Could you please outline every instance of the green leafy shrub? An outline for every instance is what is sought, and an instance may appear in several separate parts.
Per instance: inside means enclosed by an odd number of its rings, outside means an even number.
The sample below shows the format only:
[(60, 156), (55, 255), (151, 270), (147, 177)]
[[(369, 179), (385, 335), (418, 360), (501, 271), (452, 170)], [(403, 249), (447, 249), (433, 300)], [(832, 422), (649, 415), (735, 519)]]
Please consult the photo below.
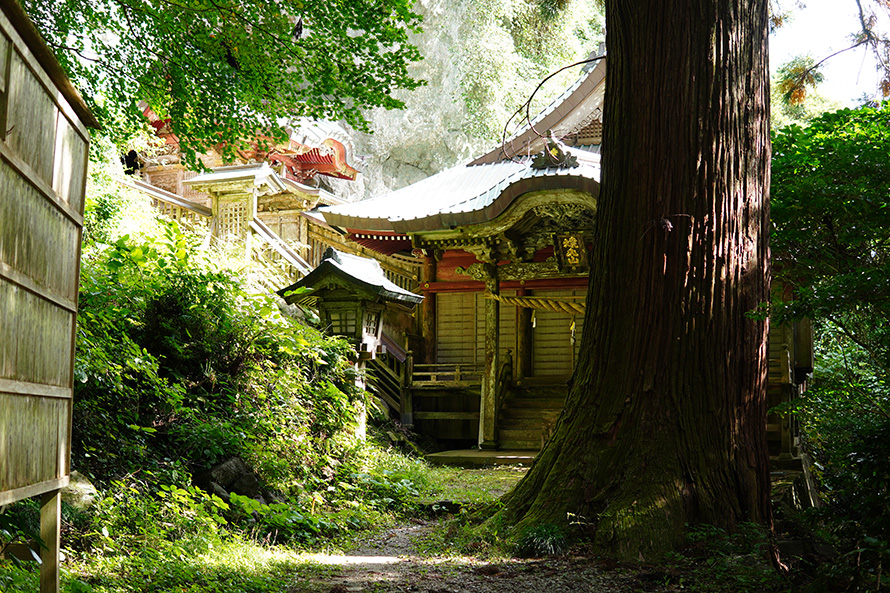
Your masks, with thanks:
[(878, 589), (889, 580), (884, 575), (890, 547), (890, 516), (887, 504), (890, 482), (890, 388), (890, 301), (887, 297), (890, 284), (890, 214), (888, 152), (890, 148), (890, 101), (880, 106), (841, 110), (814, 118), (807, 127), (790, 126), (775, 134), (771, 215), (774, 227), (772, 246), (778, 276), (796, 291), (793, 302), (772, 304), (772, 311), (785, 318), (812, 317), (817, 328), (815, 380), (807, 395), (790, 408), (801, 420), (807, 449), (813, 456), (826, 507), (810, 513), (814, 528), (840, 552), (840, 561), (819, 567), (828, 582), (843, 582), (845, 588)]
[(732, 533), (711, 525), (700, 525), (690, 529), (687, 535), (689, 544), (682, 554), (670, 554), (666, 560), (667, 571), (665, 584), (677, 584), (679, 577), (684, 580), (683, 586), (688, 590), (718, 593), (756, 592), (761, 593), (788, 591), (788, 584), (773, 567), (769, 558), (769, 542), (766, 531), (762, 526), (752, 523), (742, 523)]
[(233, 508), (238, 510), (243, 517), (251, 517), (256, 523), (255, 534), (260, 534), (263, 541), (271, 543), (285, 543), (314, 544), (320, 536), (334, 537), (340, 533), (340, 527), (336, 522), (319, 515), (315, 515), (297, 508), (293, 505), (285, 503), (264, 504), (248, 497), (232, 494), (230, 502)]
[(803, 518), (840, 553), (838, 561), (821, 565), (817, 582), (842, 583), (851, 590), (873, 590), (890, 582), (882, 569), (890, 560), (890, 509), (887, 504), (890, 494), (890, 419), (885, 414), (890, 398), (886, 385), (867, 364), (856, 367), (867, 355), (845, 338), (835, 335), (829, 344), (823, 343), (817, 366), (818, 382), (794, 408), (803, 423), (807, 449), (813, 457), (824, 507), (810, 510)]
[(538, 557), (564, 554), (568, 548), (568, 542), (564, 528), (549, 522), (523, 528), (516, 541), (516, 555), (523, 557)]
[(166, 460), (186, 456), (192, 470), (201, 470), (232, 456), (241, 456), (262, 473), (273, 487), (285, 489), (297, 483), (310, 490), (324, 481), (312, 477), (351, 447), (347, 429), (355, 415), (356, 390), (350, 364), (351, 348), (341, 340), (328, 338), (281, 315), (270, 296), (250, 295), (240, 281), (199, 254), (194, 241), (175, 224), (166, 224), (161, 237), (135, 240), (125, 234), (110, 245), (92, 247), (84, 258), (76, 368), (74, 464), (100, 480), (142, 469), (160, 469)]

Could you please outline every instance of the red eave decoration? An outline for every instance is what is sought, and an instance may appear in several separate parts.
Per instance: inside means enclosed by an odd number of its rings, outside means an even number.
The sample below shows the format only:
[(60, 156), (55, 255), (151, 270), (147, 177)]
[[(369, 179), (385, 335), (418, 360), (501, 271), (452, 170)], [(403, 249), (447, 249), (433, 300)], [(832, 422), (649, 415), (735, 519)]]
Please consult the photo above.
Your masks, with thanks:
[(148, 120), (150, 124), (155, 130), (158, 137), (164, 140), (166, 145), (176, 147), (178, 151), (179, 143), (178, 139), (171, 131), (170, 125), (172, 121), (170, 118), (162, 119), (148, 106), (143, 109), (143, 114)]
[(274, 149), (269, 155), (269, 159), (274, 162), (279, 162), (284, 164), (295, 172), (302, 170), (312, 170), (316, 173), (349, 180), (354, 180), (359, 172), (346, 162), (346, 149), (343, 144), (328, 137), (320, 147), (310, 148), (291, 140), (288, 150)]

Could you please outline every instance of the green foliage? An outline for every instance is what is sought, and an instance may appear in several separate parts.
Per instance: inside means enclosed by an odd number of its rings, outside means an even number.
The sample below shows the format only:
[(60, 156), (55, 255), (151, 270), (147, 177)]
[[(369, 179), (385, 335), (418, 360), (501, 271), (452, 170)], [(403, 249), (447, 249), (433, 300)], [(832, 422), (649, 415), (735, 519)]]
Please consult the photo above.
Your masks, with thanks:
[(403, 105), (390, 94), (395, 89), (415, 89), (419, 83), (407, 74), (408, 65), (421, 58), (409, 41), (409, 33), (419, 30), (419, 17), (411, 11), (411, 0), (355, 1), (346, 3), (282, 2), (267, 0), (228, 2), (153, 0), (27, 0), (22, 4), (108, 133), (121, 145), (146, 124), (142, 115), (145, 103), (170, 125), (192, 164), (196, 163), (195, 153), (215, 146), (229, 159), (259, 135), (283, 140), (278, 122), (303, 116), (332, 120), (344, 119), (363, 130), (367, 125), (360, 109), (374, 107), (397, 108)]
[[(273, 557), (258, 550), (226, 528), (229, 506), (218, 498), (187, 484), (188, 475), (182, 476), (186, 483), (162, 484), (160, 476), (144, 473), (113, 482), (91, 511), (91, 521), (85, 530), (79, 547), (66, 551), (72, 560), (68, 569), (94, 592), (168, 592), (191, 591), (256, 593), (283, 589), (296, 569), (294, 558), (279, 554)], [(247, 563), (245, 554), (253, 556)]]
[(878, 108), (865, 107), (825, 114), (816, 119), (806, 128), (791, 126), (775, 134), (771, 214), (774, 227), (772, 248), (778, 277), (795, 288), (795, 302), (777, 306), (778, 312), (791, 317), (808, 316), (827, 320), (866, 351), (876, 368), (890, 371), (890, 300), (887, 295), (890, 284), (890, 196), (886, 190), (890, 183), (890, 164), (886, 157), (890, 149), (890, 103)]
[(523, 528), (517, 539), (515, 545), (517, 555), (521, 557), (537, 557), (564, 554), (568, 548), (568, 540), (564, 529), (560, 526), (550, 523), (544, 523)]
[(804, 397), (793, 404), (791, 411), (799, 416), (805, 431), (807, 450), (813, 457), (824, 508), (810, 510), (803, 518), (822, 537), (841, 553), (837, 561), (819, 566), (817, 584), (842, 582), (851, 590), (875, 590), (881, 578), (889, 582), (880, 569), (890, 560), (890, 511), (886, 503), (890, 494), (890, 418), (885, 413), (890, 407), (890, 394), (882, 372), (876, 373), (875, 366), (866, 352), (831, 325), (825, 325), (817, 334), (817, 381)]
[[(122, 480), (112, 482), (106, 496), (97, 502), (92, 514), (89, 551), (107, 556), (124, 556), (136, 553), (144, 556), (144, 561), (149, 564), (168, 556), (178, 557), (203, 553), (222, 541), (224, 534), (221, 529), (226, 522), (221, 513), (229, 508), (220, 498), (189, 485), (158, 484), (156, 475), (144, 471), (144, 476), (127, 476)], [(145, 546), (145, 542), (151, 542), (151, 546)]]
[(347, 343), (326, 337), (281, 315), (272, 298), (248, 294), (239, 281), (201, 256), (192, 237), (184, 234), (175, 223), (166, 225), (161, 236), (135, 240), (126, 234), (107, 246), (95, 246), (86, 252), (83, 264), (76, 366), (74, 464), (95, 476), (106, 478), (146, 468), (157, 469), (183, 455), (195, 469), (205, 468), (229, 456), (240, 455), (260, 469), (270, 469), (269, 482), (280, 485), (310, 476), (349, 446), (348, 439), (334, 438), (352, 422), (356, 397)]
[(762, 526), (751, 523), (743, 523), (732, 534), (712, 525), (700, 525), (689, 530), (688, 537), (689, 546), (680, 553), (670, 553), (664, 564), (668, 569), (663, 576), (663, 585), (674, 587), (679, 585), (681, 589), (705, 593), (736, 593), (740, 592), (763, 593), (788, 591), (788, 584), (772, 566), (768, 556), (769, 544), (766, 531)]
[(890, 538), (890, 519), (886, 503), (890, 478), (886, 463), (890, 455), (890, 302), (887, 291), (890, 286), (890, 165), (886, 156), (890, 150), (890, 104), (825, 114), (813, 120), (807, 128), (789, 127), (775, 135), (773, 173), (773, 247), (779, 277), (795, 289), (795, 301), (773, 305), (780, 318), (809, 316), (817, 320), (816, 380), (804, 398), (795, 403), (792, 410), (801, 417), (807, 446), (814, 458), (826, 508), (812, 513), (818, 531), (843, 553), (840, 560), (820, 568), (821, 576), (833, 582), (839, 579), (854, 588), (874, 589), (880, 586), (881, 567), (887, 563)]
[[(27, 544), (33, 541), (43, 545), (40, 534), (39, 509), (35, 500), (27, 500), (17, 505), (0, 507), (0, 558), (5, 553), (11, 544)], [(19, 559), (12, 557), (13, 563), (19, 565)]]
[(335, 518), (312, 514), (285, 503), (277, 503), (265, 504), (244, 496), (232, 494), (230, 504), (240, 513), (241, 521), (254, 521), (253, 534), (268, 543), (292, 543), (314, 545), (320, 537), (331, 538), (338, 535), (347, 528), (358, 528), (362, 523), (355, 517), (348, 517), (342, 527)]

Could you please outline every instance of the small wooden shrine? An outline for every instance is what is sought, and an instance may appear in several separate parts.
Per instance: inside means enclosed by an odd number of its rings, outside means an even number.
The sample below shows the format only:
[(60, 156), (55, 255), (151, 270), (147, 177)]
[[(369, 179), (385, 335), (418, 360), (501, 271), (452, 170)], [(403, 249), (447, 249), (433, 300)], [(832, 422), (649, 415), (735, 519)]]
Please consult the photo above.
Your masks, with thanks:
[[(357, 352), (356, 370), (364, 371), (366, 362), (374, 360), (378, 354), (387, 355), (399, 365), (404, 365), (408, 354), (397, 344), (384, 336), (403, 334), (412, 324), (414, 307), (423, 300), (422, 296), (403, 289), (387, 279), (383, 269), (378, 261), (329, 248), (318, 266), (303, 279), (277, 292), (288, 302), (312, 304), (319, 312), (322, 327), (330, 334), (344, 337), (352, 343)], [(399, 367), (400, 372), (377, 379), (389, 382), (389, 389), (375, 389), (378, 395), (392, 408), (406, 411), (410, 409), (410, 398), (404, 390), (404, 373), (411, 365)], [(357, 422), (359, 436), (364, 436), (365, 414), (361, 409)], [(364, 372), (358, 372), (357, 379), (359, 387), (365, 390)]]
[(389, 335), (404, 331), (405, 323), (398, 320), (401, 316), (412, 314), (414, 306), (422, 302), (423, 297), (403, 289), (387, 279), (381, 266), (376, 260), (341, 252), (329, 247), (318, 266), (303, 279), (278, 292), (289, 303), (312, 300), (319, 312), (322, 326), (331, 334), (342, 336), (350, 340), (357, 349), (361, 360), (374, 359), (377, 352), (383, 352), (386, 348), (382, 338), (385, 325)]

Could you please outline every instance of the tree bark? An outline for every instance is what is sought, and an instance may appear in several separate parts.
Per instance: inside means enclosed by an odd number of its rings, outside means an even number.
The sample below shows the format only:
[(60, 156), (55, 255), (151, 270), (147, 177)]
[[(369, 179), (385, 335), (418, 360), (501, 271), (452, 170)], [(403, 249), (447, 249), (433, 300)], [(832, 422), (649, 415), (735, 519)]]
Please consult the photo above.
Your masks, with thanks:
[(683, 543), (686, 524), (706, 523), (730, 529), (742, 521), (770, 523), (769, 476), (765, 431), (766, 340), (768, 325), (747, 315), (768, 297), (768, 196), (770, 152), (768, 126), (767, 5), (765, 0), (606, 1), (608, 63), (606, 86), (602, 181), (581, 353), (566, 407), (553, 435), (523, 481), (504, 498), (506, 518), (521, 525), (580, 523), (599, 549), (622, 558), (652, 558)]

